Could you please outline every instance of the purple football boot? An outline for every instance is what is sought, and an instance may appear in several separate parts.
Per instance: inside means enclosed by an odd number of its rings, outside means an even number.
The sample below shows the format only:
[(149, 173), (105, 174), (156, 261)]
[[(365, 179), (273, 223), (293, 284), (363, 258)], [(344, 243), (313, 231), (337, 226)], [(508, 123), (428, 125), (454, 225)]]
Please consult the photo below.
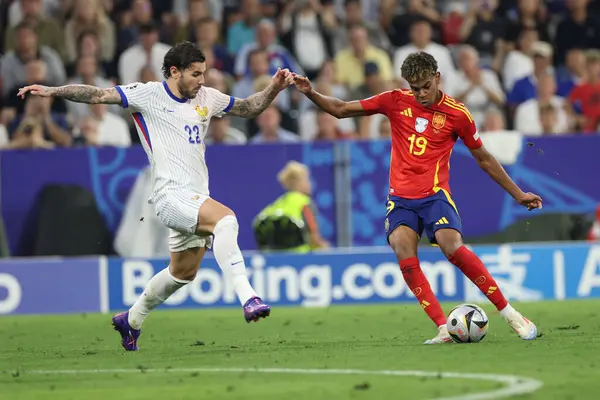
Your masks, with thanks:
[(271, 309), (268, 305), (263, 302), (261, 298), (257, 297), (252, 297), (245, 303), (243, 307), (244, 311), (244, 316), (247, 323), (251, 321), (257, 322), (261, 318), (265, 318), (270, 315)]
[(137, 330), (132, 328), (129, 324), (128, 319), (128, 312), (124, 312), (116, 315), (112, 318), (112, 324), (115, 330), (119, 332), (122, 338), (122, 342), (121, 343), (123, 348), (128, 351), (138, 351), (137, 342), (142, 330)]

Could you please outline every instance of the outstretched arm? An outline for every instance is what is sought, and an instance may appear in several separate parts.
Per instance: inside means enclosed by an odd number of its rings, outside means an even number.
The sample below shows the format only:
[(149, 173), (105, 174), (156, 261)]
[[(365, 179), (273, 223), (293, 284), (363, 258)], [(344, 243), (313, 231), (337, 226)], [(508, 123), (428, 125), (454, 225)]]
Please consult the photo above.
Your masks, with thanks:
[(121, 97), (118, 92), (114, 87), (104, 89), (88, 85), (69, 85), (58, 87), (51, 87), (40, 85), (32, 85), (21, 88), (17, 95), (23, 98), (26, 93), (43, 97), (61, 97), (67, 100), (80, 103), (95, 104), (101, 103), (108, 104), (121, 104)]
[(255, 93), (244, 99), (235, 98), (233, 106), (229, 112), (230, 115), (233, 115), (248, 118), (254, 118), (265, 110), (273, 101), (280, 91), (278, 87), (273, 84), (269, 84), (263, 91)]
[(360, 101), (353, 101), (347, 102), (334, 97), (324, 95), (314, 90), (308, 78), (298, 75), (293, 74), (293, 81), (297, 89), (304, 94), (318, 107), (324, 111), (338, 118), (344, 118), (362, 116), (369, 114), (364, 109)]
[(286, 69), (278, 69), (274, 76), (273, 76), (269, 85), (263, 90), (252, 95), (245, 99), (234, 98), (234, 103), (228, 114), (238, 116), (249, 118), (255, 117), (264, 111), (273, 101), (279, 92), (285, 89), (291, 84), (293, 83), (291, 73)]
[(522, 191), (516, 183), (512, 180), (498, 160), (482, 145), (482, 146), (476, 149), (470, 149), (471, 154), (473, 155), (478, 165), (497, 183), (518, 202), (530, 210), (537, 208), (542, 208), (542, 200), (539, 196), (532, 193), (526, 193)]

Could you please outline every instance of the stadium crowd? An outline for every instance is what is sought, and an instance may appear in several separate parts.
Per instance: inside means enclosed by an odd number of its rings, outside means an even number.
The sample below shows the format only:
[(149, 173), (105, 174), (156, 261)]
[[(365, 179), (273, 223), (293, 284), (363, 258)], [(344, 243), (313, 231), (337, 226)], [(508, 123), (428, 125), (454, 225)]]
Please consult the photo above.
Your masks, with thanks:
[[(600, 115), (600, 1), (589, 0), (312, 0), (7, 0), (0, 5), (2, 55), (1, 60), (0, 148), (52, 148), (56, 146), (128, 146), (139, 141), (130, 117), (117, 106), (75, 104), (64, 100), (30, 97), (23, 101), (16, 96), (18, 88), (31, 83), (59, 85), (77, 83), (108, 87), (121, 83), (161, 80), (162, 58), (172, 44), (186, 39), (197, 43), (207, 55), (206, 84), (238, 97), (246, 97), (268, 85), (271, 76), (279, 66), (310, 77), (318, 91), (348, 100), (365, 98), (385, 90), (405, 86), (400, 76), (400, 65), (408, 53), (423, 49), (437, 58), (444, 91), (468, 105), (481, 132), (517, 131), (531, 135), (598, 132)], [(388, 137), (391, 131), (387, 118), (378, 115), (340, 121), (318, 110), (292, 87), (281, 93), (271, 107), (252, 121), (227, 117), (212, 121), (206, 143), (233, 144)]]

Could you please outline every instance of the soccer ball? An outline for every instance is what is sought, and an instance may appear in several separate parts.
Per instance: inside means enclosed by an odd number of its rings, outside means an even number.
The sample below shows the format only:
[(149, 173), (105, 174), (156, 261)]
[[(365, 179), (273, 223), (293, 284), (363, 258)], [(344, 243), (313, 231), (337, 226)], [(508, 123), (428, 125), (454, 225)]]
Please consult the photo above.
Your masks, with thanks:
[(455, 342), (460, 343), (480, 342), (486, 335), (489, 326), (488, 317), (482, 309), (476, 305), (472, 304), (461, 304), (452, 309), (447, 320), (447, 328), (450, 335)]

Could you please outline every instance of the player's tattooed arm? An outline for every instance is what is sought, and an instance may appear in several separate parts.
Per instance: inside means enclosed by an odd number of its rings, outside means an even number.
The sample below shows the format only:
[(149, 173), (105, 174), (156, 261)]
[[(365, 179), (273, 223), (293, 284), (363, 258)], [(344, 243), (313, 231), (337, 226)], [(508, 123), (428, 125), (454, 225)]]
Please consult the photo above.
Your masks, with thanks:
[(254, 94), (244, 99), (235, 98), (233, 106), (229, 112), (230, 115), (233, 115), (248, 118), (254, 118), (265, 110), (273, 101), (279, 92), (280, 90), (274, 85), (270, 85), (262, 91)]
[(22, 97), (28, 92), (33, 95), (37, 95), (43, 97), (60, 97), (70, 101), (81, 103), (94, 104), (102, 103), (107, 104), (121, 104), (121, 98), (118, 92), (115, 88), (100, 88), (89, 85), (80, 85), (69, 85), (58, 87), (51, 87), (40, 85), (34, 85), (25, 87), (19, 90), (18, 95)]

